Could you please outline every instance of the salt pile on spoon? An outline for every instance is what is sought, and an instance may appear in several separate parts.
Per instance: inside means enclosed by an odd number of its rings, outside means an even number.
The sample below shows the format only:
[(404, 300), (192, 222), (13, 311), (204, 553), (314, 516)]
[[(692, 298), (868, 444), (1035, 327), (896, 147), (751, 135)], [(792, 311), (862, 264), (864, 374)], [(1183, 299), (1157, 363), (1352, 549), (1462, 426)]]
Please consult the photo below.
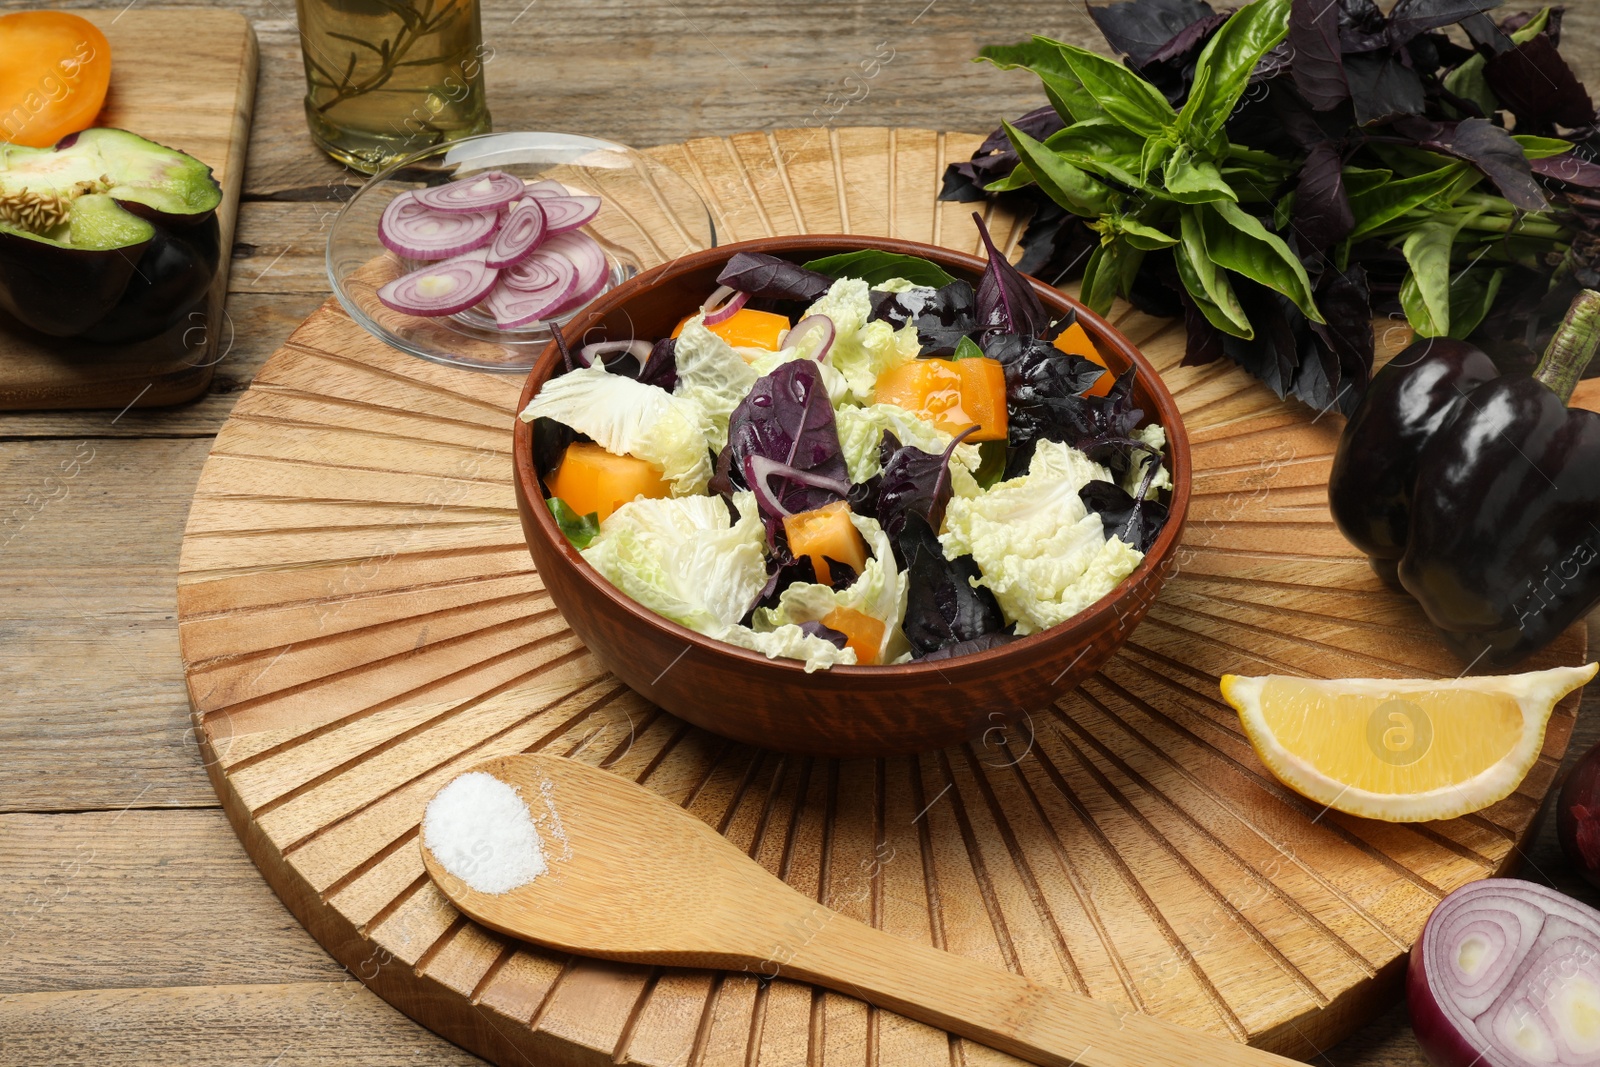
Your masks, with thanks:
[(482, 771), (463, 774), (446, 785), (428, 804), (423, 823), (424, 843), (444, 868), (479, 893), (503, 894), (530, 882), (548, 869), (540, 837), (527, 806), (517, 789)]

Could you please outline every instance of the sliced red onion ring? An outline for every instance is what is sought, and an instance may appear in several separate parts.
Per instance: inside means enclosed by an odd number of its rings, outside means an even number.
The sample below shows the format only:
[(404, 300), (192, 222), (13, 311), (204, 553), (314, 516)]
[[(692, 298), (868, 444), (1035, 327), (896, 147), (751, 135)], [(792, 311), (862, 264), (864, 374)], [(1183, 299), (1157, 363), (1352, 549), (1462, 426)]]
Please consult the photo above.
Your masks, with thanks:
[(385, 305), (395, 310), (424, 317), (437, 317), (461, 312), (483, 300), (496, 283), (498, 272), (486, 266), (484, 250), (478, 250), (418, 269), (381, 287), (377, 295)]
[(729, 319), (741, 309), (749, 299), (749, 294), (742, 292), (736, 292), (732, 297), (719, 307), (704, 313), (703, 324), (707, 326), (714, 326)]
[(492, 241), (500, 224), (500, 218), (496, 212), (440, 212), (419, 202), (413, 190), (397, 195), (386, 207), (378, 223), (378, 237), (384, 246), (404, 258), (427, 261), (444, 259), (479, 248)]
[[(485, 304), (501, 329), (515, 329), (535, 321), (554, 317), (560, 306), (568, 297), (576, 280), (576, 273), (563, 257), (550, 256), (551, 278), (546, 288), (530, 290), (511, 287), (504, 279), (491, 290)], [(545, 255), (542, 250), (532, 254), (529, 259)]]
[(553, 286), (566, 286), (566, 296), (575, 291), (577, 276), (576, 268), (566, 256), (553, 253), (543, 247), (527, 254), (510, 267), (502, 271), (500, 281), (508, 287), (526, 292), (536, 292), (549, 289)]
[(784, 506), (771, 488), (769, 480), (775, 476), (791, 481), (832, 491), (843, 497), (848, 495), (850, 486), (847, 482), (829, 478), (760, 455), (752, 454), (744, 459), (744, 471), (747, 483), (756, 496), (758, 504), (763, 510), (780, 515), (791, 515), (791, 511)]
[(1515, 879), (1487, 879), (1464, 886), (1447, 896), (1434, 910), (1411, 954), (1407, 983), (1410, 1012), (1417, 1038), (1430, 1062), (1441, 1067), (1573, 1067), (1600, 1063), (1600, 1035), (1593, 1022), (1600, 1017), (1600, 913), (1546, 887)]
[(547, 238), (538, 251), (561, 255), (570, 260), (577, 273), (577, 282), (573, 291), (560, 306), (552, 311), (551, 315), (564, 314), (582, 306), (599, 294), (609, 282), (609, 265), (604, 251), (594, 239), (583, 233), (571, 232)]
[(545, 234), (545, 216), (538, 200), (529, 198), (519, 201), (514, 205), (494, 236), (487, 253), (487, 266), (498, 269), (511, 266), (539, 245)]
[(524, 195), (541, 198), (550, 197), (568, 197), (573, 195), (562, 183), (553, 180), (547, 179), (528, 184), (525, 189)]
[(493, 211), (523, 196), (526, 187), (521, 180), (498, 171), (487, 171), (444, 184), (414, 191), (417, 201), (440, 212), (472, 212)]
[(596, 196), (542, 196), (537, 198), (545, 213), (548, 233), (558, 234), (573, 230), (587, 223), (597, 215), (601, 207), (601, 198)]
[(631, 341), (613, 341), (592, 343), (582, 347), (577, 354), (580, 361), (586, 366), (592, 365), (593, 361), (618, 352), (625, 352), (638, 363), (642, 370), (654, 347), (650, 343), (642, 340)]
[(782, 343), (782, 348), (797, 348), (807, 335), (819, 329), (823, 332), (823, 338), (819, 347), (813, 358), (819, 363), (828, 355), (835, 338), (835, 327), (832, 320), (827, 315), (817, 314), (804, 317), (786, 334)]

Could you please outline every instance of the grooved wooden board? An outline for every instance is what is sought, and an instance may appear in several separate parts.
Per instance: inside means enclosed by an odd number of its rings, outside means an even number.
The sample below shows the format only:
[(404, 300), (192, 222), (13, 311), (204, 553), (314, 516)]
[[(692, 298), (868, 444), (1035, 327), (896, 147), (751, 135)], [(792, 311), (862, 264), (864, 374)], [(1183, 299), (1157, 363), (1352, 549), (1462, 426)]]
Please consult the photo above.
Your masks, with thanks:
[[(1183, 368), (1181, 328), (1120, 307), (1113, 320), (1156, 364), (1185, 413), (1197, 477), (1179, 569), (1123, 652), (1085, 687), (1018, 727), (924, 757), (836, 762), (784, 757), (728, 744), (657, 711), (600, 670), (548, 601), (522, 542), (510, 481), (510, 426), (520, 381), (426, 364), (376, 343), (329, 302), (265, 365), (218, 438), (195, 494), (180, 565), (180, 637), (196, 724), (215, 787), (252, 857), (298, 918), (349, 969), (414, 1018), (499, 1064), (984, 1065), (1016, 1061), (849, 998), (781, 980), (569, 959), (492, 935), (456, 914), (424, 875), (415, 836), (424, 801), (461, 767), (490, 756), (539, 749), (610, 767), (685, 805), (803, 892), (884, 929), (1204, 1030), (1303, 1056), (1328, 1045), (1393, 1000), (1408, 948), (1435, 902), (1459, 884), (1512, 868), (1573, 727), (1576, 693), (1556, 710), (1539, 763), (1514, 796), (1474, 816), (1421, 826), (1375, 823), (1324, 810), (1283, 788), (1257, 761), (1216, 689), (1221, 672), (1408, 676), (1457, 674), (1412, 603), (1385, 590), (1328, 521), (1324, 484), (1341, 420), (1280, 401), (1230, 363)], [(934, 202), (944, 163), (971, 152), (976, 136), (860, 128), (753, 133), (650, 150), (696, 183), (716, 213), (724, 241), (792, 231), (879, 233), (976, 250), (969, 206)], [(1581, 663), (1588, 638), (1577, 625), (1542, 660)], [(991, 210), (990, 226), (1013, 252), (1021, 225)]]
[(254, 31), (243, 15), (235, 11), (150, 9), (132, 4), (119, 10), (77, 12), (100, 28), (112, 46), (113, 70), (110, 92), (95, 124), (122, 128), (191, 154), (211, 166), (224, 194), (218, 213), (221, 255), (217, 274), (205, 307), (157, 338), (129, 345), (105, 346), (44, 337), (0, 315), (0, 410), (149, 407), (177, 403), (201, 395), (211, 382), (214, 365), (233, 343), (233, 328), (223, 306), (256, 84), (258, 52)]

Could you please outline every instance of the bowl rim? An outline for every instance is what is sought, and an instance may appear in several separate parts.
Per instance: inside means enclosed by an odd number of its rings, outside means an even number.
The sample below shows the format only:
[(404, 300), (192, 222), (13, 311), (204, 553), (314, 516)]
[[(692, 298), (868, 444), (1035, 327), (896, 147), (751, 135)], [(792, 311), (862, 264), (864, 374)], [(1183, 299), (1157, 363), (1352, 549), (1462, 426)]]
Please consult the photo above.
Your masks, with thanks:
[[(539, 533), (582, 578), (587, 587), (643, 624), (683, 640), (688, 647), (754, 668), (780, 671), (796, 681), (826, 675), (858, 681), (922, 681), (955, 668), (965, 673), (1076, 638), (1088, 638), (1114, 622), (1108, 615), (1122, 598), (1156, 576), (1175, 549), (1187, 517), (1192, 475), (1190, 448), (1177, 403), (1152, 364), (1120, 331), (1079, 301), (1029, 275), (1025, 275), (1042, 299), (1070, 306), (1097, 341), (1104, 339), (1144, 380), (1157, 404), (1152, 416), (1166, 431), (1173, 486), (1166, 525), (1137, 568), (1106, 594), (1067, 621), (986, 650), (951, 658), (882, 665), (836, 665), (811, 673), (800, 660), (770, 657), (701, 634), (654, 612), (626, 595), (584, 560), (559, 529), (544, 502), (533, 457), (532, 424), (519, 418), (539, 385), (552, 376), (560, 355), (553, 339), (540, 354), (526, 380), (514, 414), (513, 460), (518, 492), (528, 501)], [(805, 234), (754, 239), (705, 249), (659, 265), (620, 284), (587, 307), (584, 317), (568, 321), (561, 336), (582, 338), (606, 316), (639, 293), (680, 274), (692, 272), (746, 251), (770, 254), (825, 248), (852, 250), (870, 248), (931, 259), (980, 276), (988, 260), (940, 246), (896, 238), (851, 234)]]

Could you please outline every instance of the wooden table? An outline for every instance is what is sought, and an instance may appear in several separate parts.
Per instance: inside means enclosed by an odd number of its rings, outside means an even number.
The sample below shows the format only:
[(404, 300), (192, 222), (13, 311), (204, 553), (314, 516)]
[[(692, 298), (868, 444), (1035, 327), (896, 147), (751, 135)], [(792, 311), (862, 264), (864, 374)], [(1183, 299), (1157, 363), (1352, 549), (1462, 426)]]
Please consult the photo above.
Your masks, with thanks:
[[(253, 20), (261, 45), (261, 75), (227, 308), (235, 333), (208, 397), (177, 410), (0, 415), (0, 509), (14, 520), (0, 532), (0, 678), (9, 697), (0, 714), (0, 1067), (102, 1062), (123, 1065), (456, 1065), (482, 1062), (410, 1022), (334, 963), (272, 896), (224, 820), (196, 754), (177, 651), (174, 592), (179, 539), (195, 482), (213, 436), (258, 366), (327, 295), (321, 260), (327, 224), (356, 179), (310, 146), (300, 106), (303, 82), (290, 0), (231, 0)], [(895, 50), (864, 96), (842, 107), (835, 123), (985, 130), (1040, 101), (1033, 79), (967, 62), (981, 44), (1018, 40), (1033, 32), (1100, 45), (1085, 14), (1059, 0), (920, 0), (678, 4), (631, 0), (485, 0), (489, 95), (498, 128), (569, 129), (643, 146), (698, 136), (828, 121), (860, 57)], [(1423, 1065), (1401, 1005), (1317, 1061), (1340, 1067)], [(1600, 86), (1600, 0), (1569, 0), (1566, 50), (1590, 85)], [(1600, 897), (1567, 874), (1548, 821), (1527, 858), (1524, 874), (1600, 905)], [(1567, 762), (1600, 739), (1600, 689), (1591, 690)], [(37, 6), (6, 0), (0, 10)]]

